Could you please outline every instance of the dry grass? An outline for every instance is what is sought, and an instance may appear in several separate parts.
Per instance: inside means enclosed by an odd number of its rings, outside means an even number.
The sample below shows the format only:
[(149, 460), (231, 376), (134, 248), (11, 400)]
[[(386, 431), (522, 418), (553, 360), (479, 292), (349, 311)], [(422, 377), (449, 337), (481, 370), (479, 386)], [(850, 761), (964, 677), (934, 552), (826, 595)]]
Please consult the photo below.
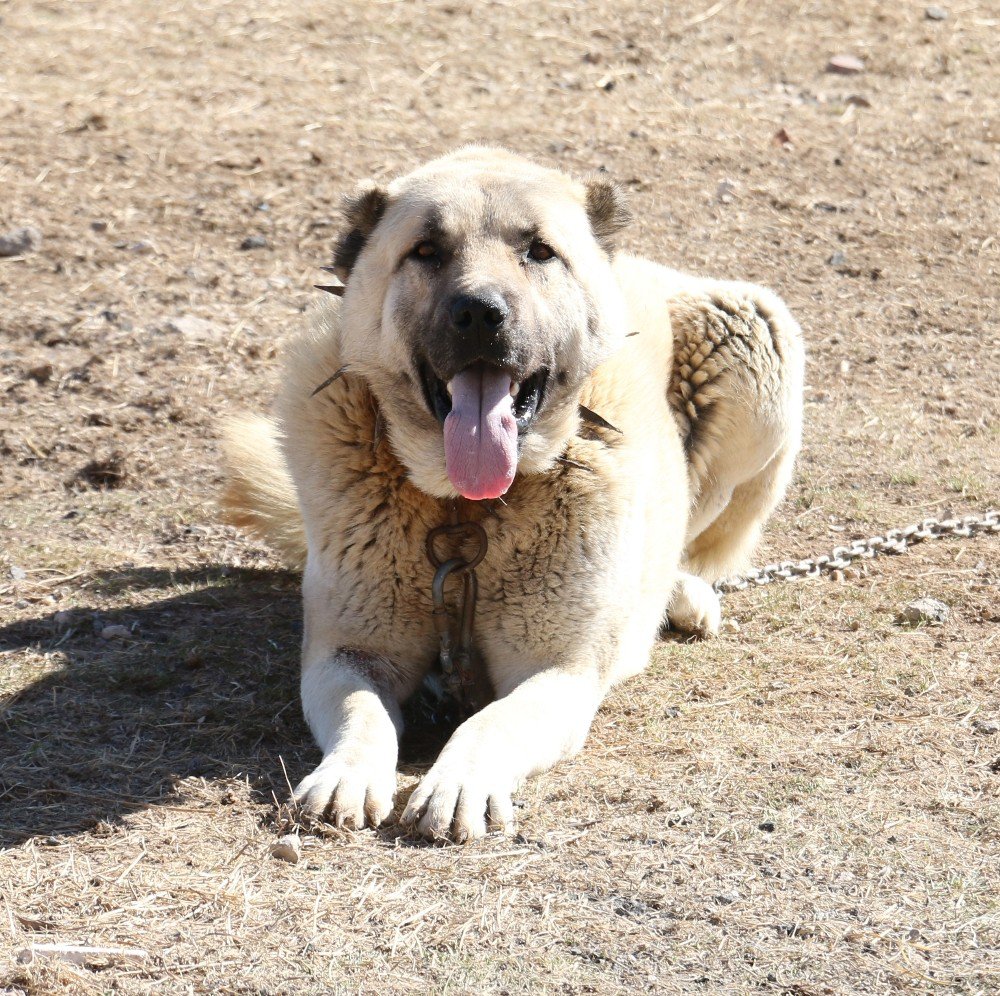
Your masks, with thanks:
[[(992, 4), (968, 0), (938, 24), (924, 20), (923, 3), (619, 4), (438, 3), (256, 4), (29, 3), (0, 1), (0, 231), (32, 223), (45, 235), (40, 253), (0, 261), (0, 691), (7, 702), (0, 723), (0, 992), (447, 993), (994, 993), (1000, 984), (1000, 736), (988, 732), (1000, 716), (1000, 551), (996, 540), (943, 541), (877, 564), (845, 584), (800, 583), (728, 597), (727, 612), (739, 625), (711, 644), (663, 644), (648, 671), (604, 704), (584, 753), (524, 789), (520, 836), (460, 849), (425, 846), (397, 832), (305, 834), (303, 861), (291, 866), (268, 856), (287, 815), (276, 802), (316, 758), (297, 704), (298, 585), (263, 550), (213, 521), (219, 462), (211, 428), (220, 414), (267, 398), (278, 340), (298, 321), (329, 248), (338, 195), (359, 177), (390, 174), (462, 141), (484, 137), (580, 172), (604, 165), (629, 186), (639, 221), (628, 247), (690, 269), (760, 280), (779, 288), (802, 318), (810, 345), (805, 458), (761, 556), (805, 555), (878, 528), (998, 503), (1000, 343), (995, 314), (1000, 261), (998, 14)], [(144, 947), (145, 964), (16, 966), (15, 952), (48, 941)], [(924, 594), (953, 607), (946, 626), (910, 629), (894, 623), (900, 606)], [(406, 744), (405, 791), (429, 759), (434, 732), (422, 730)], [(856, 78), (823, 74), (828, 56), (858, 53), (868, 68)], [(239, 250), (251, 234), (265, 235), (270, 249)]]

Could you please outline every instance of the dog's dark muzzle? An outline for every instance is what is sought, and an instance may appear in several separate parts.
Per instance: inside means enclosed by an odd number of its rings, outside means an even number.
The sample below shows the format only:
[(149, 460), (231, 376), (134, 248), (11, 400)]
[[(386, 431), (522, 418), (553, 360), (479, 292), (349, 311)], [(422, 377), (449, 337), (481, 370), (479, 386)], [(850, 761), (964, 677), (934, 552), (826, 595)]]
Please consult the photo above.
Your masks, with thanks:
[(474, 293), (460, 293), (446, 299), (438, 306), (433, 323), (435, 333), (418, 337), (415, 351), (427, 361), (436, 375), (446, 383), (458, 373), (479, 362), (510, 371), (513, 382), (520, 382), (528, 378), (542, 363), (532, 361), (530, 345), (522, 330), (515, 309), (499, 291), (488, 289)]
[(508, 299), (496, 289), (488, 288), (471, 293), (459, 293), (444, 301), (437, 311), (435, 324), (439, 332), (417, 343), (415, 359), (425, 402), (430, 411), (442, 424), (452, 410), (452, 401), (448, 386), (457, 375), (479, 365), (505, 372), (510, 380), (514, 414), (520, 434), (526, 432), (543, 403), (551, 365), (532, 348), (531, 338), (525, 334), (514, 308)]

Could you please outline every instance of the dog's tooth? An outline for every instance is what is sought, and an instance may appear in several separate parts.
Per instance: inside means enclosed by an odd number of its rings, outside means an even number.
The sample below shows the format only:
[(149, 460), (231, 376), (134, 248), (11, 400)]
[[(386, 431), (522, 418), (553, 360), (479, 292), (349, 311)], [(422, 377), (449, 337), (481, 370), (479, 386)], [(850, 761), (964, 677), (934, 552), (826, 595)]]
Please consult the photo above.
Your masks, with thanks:
[(452, 385), (453, 381), (450, 381), (445, 385), (448, 396), (452, 398), (453, 392)]
[(519, 392), (520, 388), (520, 383), (512, 380), (510, 386), (509, 392), (512, 397), (516, 397)]

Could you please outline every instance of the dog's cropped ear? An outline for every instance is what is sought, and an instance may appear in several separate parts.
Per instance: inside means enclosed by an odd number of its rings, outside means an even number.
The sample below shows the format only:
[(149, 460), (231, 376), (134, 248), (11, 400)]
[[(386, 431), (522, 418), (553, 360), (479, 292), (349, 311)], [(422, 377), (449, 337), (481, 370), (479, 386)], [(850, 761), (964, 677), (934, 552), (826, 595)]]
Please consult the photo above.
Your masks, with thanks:
[(585, 204), (590, 223), (596, 239), (603, 249), (610, 255), (614, 253), (616, 246), (615, 236), (632, 221), (632, 216), (623, 190), (609, 178), (599, 176), (587, 182)]
[(346, 284), (351, 271), (371, 234), (383, 216), (388, 203), (388, 192), (371, 181), (362, 184), (351, 194), (345, 197), (342, 209), (346, 225), (334, 248), (333, 271), (340, 280)]

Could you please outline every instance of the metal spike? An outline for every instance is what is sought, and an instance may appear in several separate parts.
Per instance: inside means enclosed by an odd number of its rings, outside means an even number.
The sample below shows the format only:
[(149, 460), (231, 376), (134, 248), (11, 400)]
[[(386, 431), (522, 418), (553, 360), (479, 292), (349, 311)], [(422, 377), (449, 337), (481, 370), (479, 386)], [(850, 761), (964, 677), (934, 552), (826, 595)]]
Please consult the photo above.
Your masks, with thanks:
[(337, 297), (342, 297), (346, 289), (345, 285), (339, 284), (341, 285), (314, 285), (315, 288), (333, 295)]
[(496, 510), (496, 500), (489, 501), (481, 501), (480, 503), (486, 510), (487, 516), (491, 517), (502, 523), (503, 520)]
[(581, 404), (579, 406), (579, 414), (585, 421), (603, 428), (608, 429), (623, 435), (622, 431), (595, 412), (587, 408)]
[(332, 375), (325, 380), (312, 391), (310, 396), (314, 396), (322, 391), (341, 377), (348, 369), (348, 365), (345, 365), (340, 368)]
[(556, 460), (561, 464), (590, 472), (594, 472), (593, 468), (584, 464), (578, 462), (565, 457), (557, 457)]

